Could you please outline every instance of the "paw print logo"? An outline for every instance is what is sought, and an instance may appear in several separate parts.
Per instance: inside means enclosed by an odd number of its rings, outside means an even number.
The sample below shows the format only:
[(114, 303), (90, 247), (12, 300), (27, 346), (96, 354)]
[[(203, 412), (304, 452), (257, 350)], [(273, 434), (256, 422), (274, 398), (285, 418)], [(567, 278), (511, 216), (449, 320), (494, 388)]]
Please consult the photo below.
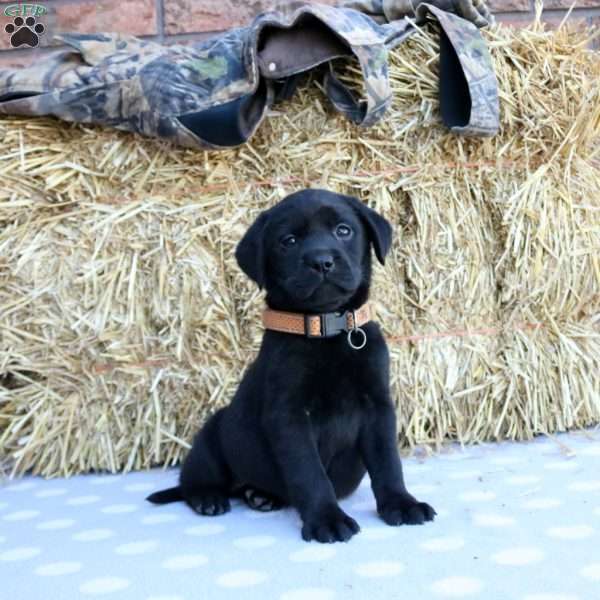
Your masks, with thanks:
[(12, 46), (16, 48), (25, 45), (36, 48), (39, 43), (39, 36), (43, 34), (45, 30), (44, 24), (36, 23), (35, 17), (29, 16), (24, 20), (22, 17), (18, 16), (13, 19), (13, 23), (10, 23), (5, 26), (6, 33), (11, 34), (10, 42)]

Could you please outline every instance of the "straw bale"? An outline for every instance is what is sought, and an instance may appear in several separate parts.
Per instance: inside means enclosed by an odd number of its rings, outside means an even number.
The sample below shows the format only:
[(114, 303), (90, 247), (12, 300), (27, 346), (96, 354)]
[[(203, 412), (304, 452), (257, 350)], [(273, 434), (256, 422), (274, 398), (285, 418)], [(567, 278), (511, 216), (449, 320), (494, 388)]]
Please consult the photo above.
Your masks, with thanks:
[[(501, 132), (490, 140), (453, 137), (438, 123), (436, 39), (425, 30), (393, 52), (390, 66), (395, 103), (382, 123), (371, 129), (359, 129), (332, 112), (317, 84), (308, 80), (292, 101), (274, 109), (250, 144), (224, 152), (197, 152), (111, 130), (44, 119), (2, 118), (0, 129), (0, 462), (9, 475), (30, 470), (50, 477), (94, 470), (124, 471), (180, 462), (195, 430), (214, 409), (227, 403), (261, 339), (258, 316), (263, 296), (239, 270), (232, 255), (237, 241), (258, 213), (294, 190), (312, 185), (354, 194), (390, 218), (397, 235), (386, 267), (376, 267), (372, 297), (390, 344), (393, 391), (403, 443), (437, 446), (449, 437), (465, 443), (504, 438), (519, 439), (600, 422), (600, 63), (587, 48), (589, 33), (567, 30), (545, 31), (539, 22), (524, 31), (499, 27), (487, 32), (501, 91)], [(349, 65), (348, 78), (357, 83), (354, 67)]]

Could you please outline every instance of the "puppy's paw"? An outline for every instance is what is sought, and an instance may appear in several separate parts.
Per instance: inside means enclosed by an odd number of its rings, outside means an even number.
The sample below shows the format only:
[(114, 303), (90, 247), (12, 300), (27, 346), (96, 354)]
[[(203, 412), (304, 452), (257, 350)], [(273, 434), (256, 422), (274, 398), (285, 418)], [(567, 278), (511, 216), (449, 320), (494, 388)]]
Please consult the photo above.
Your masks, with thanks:
[(248, 487), (243, 492), (243, 497), (247, 505), (254, 510), (265, 512), (280, 510), (284, 506), (283, 502), (274, 496), (260, 490)]
[(302, 536), (305, 541), (315, 540), (324, 543), (330, 543), (338, 541), (346, 542), (361, 529), (356, 521), (346, 514), (337, 505), (320, 511), (313, 516), (305, 519), (302, 528)]
[(423, 502), (419, 502), (410, 495), (397, 495), (383, 501), (377, 512), (388, 525), (396, 526), (404, 524), (411, 525), (419, 525), (429, 521), (433, 521), (437, 512), (428, 504)]
[(196, 513), (207, 516), (215, 516), (223, 514), (230, 511), (231, 507), (228, 495), (218, 490), (206, 490), (202, 491), (196, 491), (185, 499), (187, 503)]

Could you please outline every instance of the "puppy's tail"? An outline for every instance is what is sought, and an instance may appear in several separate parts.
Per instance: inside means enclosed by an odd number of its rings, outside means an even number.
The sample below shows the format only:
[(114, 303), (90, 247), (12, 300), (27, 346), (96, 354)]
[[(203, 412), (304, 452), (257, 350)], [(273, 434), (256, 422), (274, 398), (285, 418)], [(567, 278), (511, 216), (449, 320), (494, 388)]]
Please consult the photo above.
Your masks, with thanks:
[(165, 504), (184, 500), (180, 490), (180, 486), (174, 487), (156, 492), (148, 496), (146, 499), (147, 500), (155, 504)]

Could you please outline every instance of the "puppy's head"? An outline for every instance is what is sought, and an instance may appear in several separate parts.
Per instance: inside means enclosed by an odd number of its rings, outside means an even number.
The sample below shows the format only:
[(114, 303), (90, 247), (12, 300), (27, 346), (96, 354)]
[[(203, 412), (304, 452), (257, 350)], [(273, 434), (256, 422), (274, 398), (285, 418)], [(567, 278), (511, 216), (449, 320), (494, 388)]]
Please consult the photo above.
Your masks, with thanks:
[(262, 212), (236, 248), (236, 258), (242, 270), (261, 287), (266, 287), (268, 306), (281, 310), (308, 312), (326, 312), (338, 310), (343, 307), (355, 308), (367, 300), (371, 271), (370, 246), (374, 248), (378, 260), (383, 263), (391, 244), (392, 228), (384, 218), (355, 198), (317, 189), (308, 189), (291, 194), (271, 209)]

